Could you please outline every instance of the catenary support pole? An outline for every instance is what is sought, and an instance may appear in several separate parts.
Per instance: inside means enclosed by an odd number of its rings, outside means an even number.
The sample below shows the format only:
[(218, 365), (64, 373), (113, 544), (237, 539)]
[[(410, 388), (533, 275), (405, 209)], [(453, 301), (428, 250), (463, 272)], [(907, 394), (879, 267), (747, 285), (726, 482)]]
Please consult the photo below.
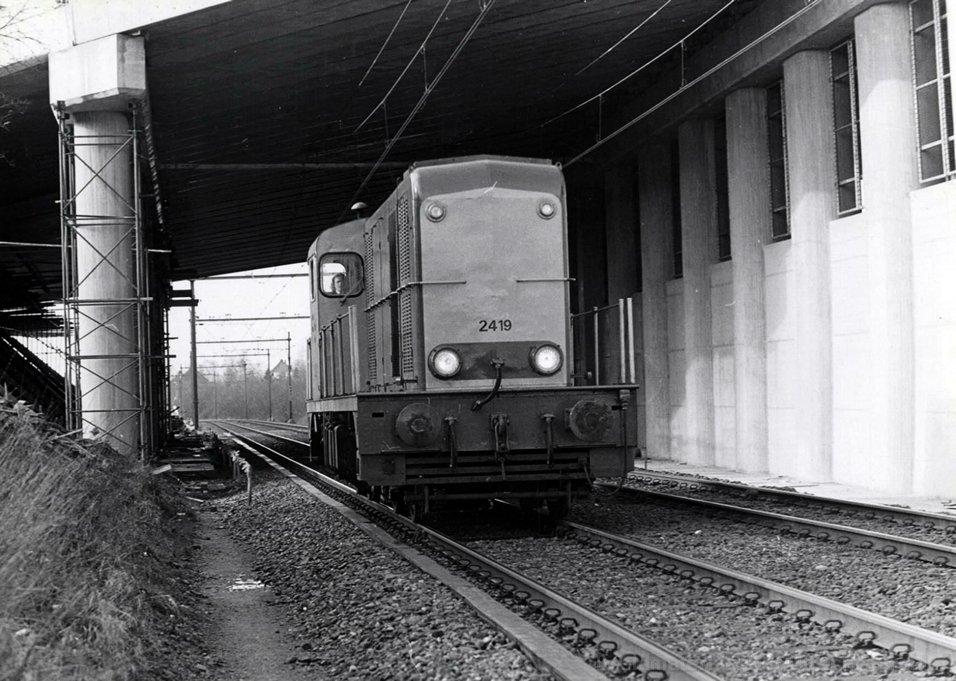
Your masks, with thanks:
[[(198, 383), (198, 371), (196, 341), (196, 306), (195, 304), (190, 307), (190, 328), (192, 388), (193, 416), (194, 426), (197, 431), (199, 428), (199, 406)], [(195, 284), (194, 280), (190, 280), (190, 293), (191, 297), (195, 302)]]

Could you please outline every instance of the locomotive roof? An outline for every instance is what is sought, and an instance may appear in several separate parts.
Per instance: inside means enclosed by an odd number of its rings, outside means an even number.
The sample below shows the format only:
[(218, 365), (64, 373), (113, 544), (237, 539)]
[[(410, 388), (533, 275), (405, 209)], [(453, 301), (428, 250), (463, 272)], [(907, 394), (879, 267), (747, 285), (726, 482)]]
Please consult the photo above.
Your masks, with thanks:
[(471, 162), (490, 161), (536, 164), (541, 165), (554, 165), (550, 159), (483, 154), (458, 157), (453, 157), (421, 161), (414, 162), (405, 172), (405, 178), (413, 171), (420, 168)]

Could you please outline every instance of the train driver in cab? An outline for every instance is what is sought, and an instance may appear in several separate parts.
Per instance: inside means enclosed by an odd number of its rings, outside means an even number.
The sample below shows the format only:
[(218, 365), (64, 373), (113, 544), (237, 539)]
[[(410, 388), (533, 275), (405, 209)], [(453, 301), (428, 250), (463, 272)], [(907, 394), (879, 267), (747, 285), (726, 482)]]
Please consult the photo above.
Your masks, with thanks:
[(333, 276), (331, 283), (331, 294), (334, 296), (343, 296), (347, 294), (346, 277), (344, 273), (338, 273)]

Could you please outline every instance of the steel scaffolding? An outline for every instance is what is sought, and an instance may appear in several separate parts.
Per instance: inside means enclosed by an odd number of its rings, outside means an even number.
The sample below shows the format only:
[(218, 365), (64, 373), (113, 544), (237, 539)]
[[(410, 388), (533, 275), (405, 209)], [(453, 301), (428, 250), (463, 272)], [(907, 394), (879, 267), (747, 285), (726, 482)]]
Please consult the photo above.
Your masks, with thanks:
[[(155, 434), (154, 382), (156, 371), (151, 367), (150, 296), (146, 245), (144, 233), (140, 171), (138, 112), (132, 109), (129, 130), (123, 135), (76, 135), (74, 117), (61, 110), (56, 112), (59, 128), (60, 199), (64, 338), (66, 365), (64, 380), (67, 428), (91, 437), (101, 437), (117, 450), (146, 459), (151, 451)], [(118, 215), (79, 214), (78, 201), (86, 192), (105, 191), (113, 202), (118, 200)], [(89, 296), (83, 286), (96, 272), (105, 270), (118, 282), (123, 295)], [(95, 393), (112, 396), (116, 403), (108, 408), (95, 407), (103, 398), (90, 399)], [(129, 186), (114, 186), (109, 179), (113, 174), (132, 182), (131, 199)], [(104, 247), (101, 235), (95, 244), (89, 234), (106, 234), (114, 242)], [(80, 250), (86, 259), (82, 273), (77, 259)], [(119, 267), (118, 260), (131, 256), (130, 266)], [(83, 347), (95, 341), (95, 351), (84, 353)], [(86, 161), (90, 157), (103, 159), (102, 163)], [(132, 167), (113, 168), (128, 162)], [(121, 253), (130, 247), (133, 253)]]

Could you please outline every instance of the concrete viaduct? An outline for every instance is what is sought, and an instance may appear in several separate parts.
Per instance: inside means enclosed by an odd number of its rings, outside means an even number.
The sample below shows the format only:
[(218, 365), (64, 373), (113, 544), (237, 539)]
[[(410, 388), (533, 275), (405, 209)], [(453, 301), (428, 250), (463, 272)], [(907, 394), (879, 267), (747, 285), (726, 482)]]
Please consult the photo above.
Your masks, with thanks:
[(345, 218), (354, 200), (375, 205), (414, 160), (484, 153), (551, 158), (564, 164), (568, 181), (576, 311), (582, 319), (577, 370), (617, 381), (616, 317), (629, 301), (636, 314), (641, 448), (654, 458), (854, 484), (901, 494), (956, 494), (956, 186), (951, 65), (956, 62), (956, 41), (945, 41), (953, 0), (481, 0), (177, 0), (60, 0), (23, 31), (42, 31), (48, 47), (30, 55), (31, 36), (4, 36), (0, 49), (0, 325), (5, 336), (67, 333), (67, 421), (88, 434), (103, 433), (121, 450), (147, 456), (162, 440), (166, 415), (165, 310), (186, 301), (168, 282), (301, 261), (317, 232)]

